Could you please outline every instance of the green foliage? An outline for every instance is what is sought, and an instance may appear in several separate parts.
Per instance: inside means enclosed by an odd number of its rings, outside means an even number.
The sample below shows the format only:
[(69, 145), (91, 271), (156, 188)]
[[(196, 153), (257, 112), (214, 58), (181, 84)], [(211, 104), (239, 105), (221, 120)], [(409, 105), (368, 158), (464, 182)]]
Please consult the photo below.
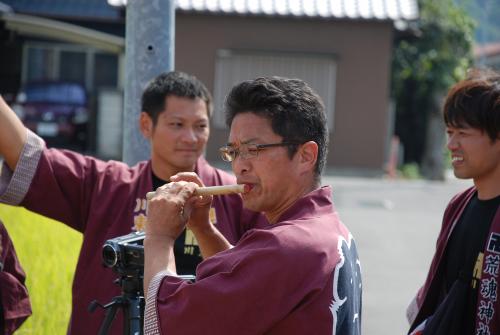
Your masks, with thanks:
[(419, 84), (417, 94), (425, 99), (437, 90), (444, 91), (454, 83), (464, 77), (467, 69), (472, 63), (471, 51), (473, 40), (474, 21), (467, 15), (463, 9), (453, 4), (453, 0), (420, 0), (420, 20), (417, 24), (421, 34), (416, 38), (401, 39), (396, 47), (393, 66), (393, 81), (396, 97), (405, 87), (406, 80), (416, 80)]
[(450, 86), (459, 80), (464, 78), (467, 70), (472, 65), (472, 50), (474, 22), (463, 9), (458, 6), (451, 0), (419, 0), (420, 18), (417, 23), (416, 34), (399, 38), (395, 43), (392, 70), (392, 93), (396, 103), (396, 133), (401, 139), (405, 148), (405, 154), (414, 157), (410, 161), (419, 161), (423, 152), (427, 116), (436, 96), (447, 91)]
[(399, 176), (405, 179), (421, 179), (421, 177), (422, 177), (420, 173), (418, 164), (414, 163), (408, 163), (410, 164), (405, 164), (399, 168)]
[(81, 234), (69, 228), (62, 224), (23, 209), (0, 204), (0, 218), (4, 223), (14, 244), (18, 257), (27, 275), (27, 285), (32, 306), (33, 314), (16, 333), (16, 335), (29, 334), (37, 335), (54, 334), (65, 334), (67, 327), (71, 310), (71, 286), (76, 263), (82, 240)]

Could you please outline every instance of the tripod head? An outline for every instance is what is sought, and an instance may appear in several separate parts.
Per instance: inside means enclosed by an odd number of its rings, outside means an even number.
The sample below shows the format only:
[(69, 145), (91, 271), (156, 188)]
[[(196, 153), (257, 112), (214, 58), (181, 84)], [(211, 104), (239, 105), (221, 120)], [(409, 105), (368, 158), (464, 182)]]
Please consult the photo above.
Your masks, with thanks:
[(129, 296), (127, 295), (138, 296), (144, 296), (143, 281), (143, 273), (132, 276), (128, 275), (122, 275), (114, 281), (116, 284), (120, 285), (122, 291), (122, 295)]

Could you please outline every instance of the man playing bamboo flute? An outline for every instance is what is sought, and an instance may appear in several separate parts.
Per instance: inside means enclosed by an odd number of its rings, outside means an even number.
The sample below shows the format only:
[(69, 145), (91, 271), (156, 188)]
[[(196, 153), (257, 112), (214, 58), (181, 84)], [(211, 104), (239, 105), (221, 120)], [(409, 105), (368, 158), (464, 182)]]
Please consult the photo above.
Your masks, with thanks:
[[(354, 241), (348, 230), (341, 222), (334, 206), (330, 187), (321, 187), (320, 175), (326, 160), (328, 137), (323, 102), (302, 80), (273, 77), (246, 81), (233, 88), (227, 100), (227, 123), (230, 128), (229, 142), (221, 150), (222, 159), (230, 162), (239, 184), (244, 184), (243, 203), (246, 208), (264, 213), (269, 222), (267, 226), (249, 231), (233, 246), (209, 224), (209, 212), (212, 196), (195, 196), (196, 189), (203, 183), (195, 174), (180, 174), (173, 178), (174, 182), (157, 190), (148, 207), (148, 222), (146, 226), (144, 287), (147, 291), (145, 334), (360, 334), (361, 314), (361, 289), (360, 266)], [(176, 238), (186, 225), (193, 231), (206, 259), (197, 267), (196, 282), (186, 282), (177, 277), (173, 249)]]

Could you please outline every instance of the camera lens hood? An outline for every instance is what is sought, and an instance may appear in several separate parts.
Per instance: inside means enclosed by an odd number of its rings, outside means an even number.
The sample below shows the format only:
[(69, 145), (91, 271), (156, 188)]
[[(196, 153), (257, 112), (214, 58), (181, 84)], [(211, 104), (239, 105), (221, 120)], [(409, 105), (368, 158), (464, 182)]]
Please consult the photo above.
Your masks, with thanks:
[(118, 262), (118, 258), (119, 252), (120, 251), (116, 250), (115, 246), (109, 243), (107, 243), (103, 246), (102, 253), (102, 257), (104, 265), (111, 268), (115, 266)]

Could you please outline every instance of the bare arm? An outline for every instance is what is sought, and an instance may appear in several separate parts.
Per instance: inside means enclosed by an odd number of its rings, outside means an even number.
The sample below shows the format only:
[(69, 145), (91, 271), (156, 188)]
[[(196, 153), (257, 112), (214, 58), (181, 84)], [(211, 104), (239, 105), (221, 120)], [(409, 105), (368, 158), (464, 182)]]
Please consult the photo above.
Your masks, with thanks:
[(2, 155), (10, 169), (15, 170), (18, 161), (27, 138), (27, 131), (23, 124), (12, 110), (0, 95), (0, 155)]
[(210, 222), (203, 226), (187, 224), (194, 234), (198, 243), (203, 259), (210, 257), (222, 251), (232, 248), (232, 246), (224, 236), (210, 223)]
[(147, 236), (144, 240), (144, 290), (145, 296), (147, 296), (150, 283), (154, 276), (158, 273), (166, 270), (175, 275), (176, 271), (175, 258), (173, 248), (175, 240), (168, 238), (164, 238), (156, 236)]

